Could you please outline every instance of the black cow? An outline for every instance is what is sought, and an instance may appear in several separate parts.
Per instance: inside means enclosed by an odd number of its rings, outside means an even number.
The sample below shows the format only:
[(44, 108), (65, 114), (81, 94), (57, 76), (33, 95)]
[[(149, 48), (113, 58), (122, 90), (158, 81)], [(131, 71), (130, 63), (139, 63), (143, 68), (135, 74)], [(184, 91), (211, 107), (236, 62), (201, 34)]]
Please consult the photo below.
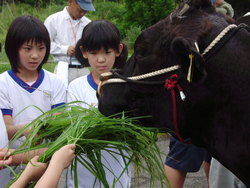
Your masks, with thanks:
[[(112, 79), (102, 86), (99, 98), (99, 109), (103, 114), (108, 116), (126, 110), (130, 116), (153, 116), (139, 120), (143, 126), (152, 126), (164, 129), (171, 129), (180, 135), (175, 137), (181, 139), (190, 138), (195, 145), (206, 148), (210, 154), (230, 170), (250, 188), (250, 37), (249, 28), (244, 24), (237, 27), (234, 20), (215, 11), (215, 9), (210, 0), (185, 0), (180, 7), (163, 20), (143, 31), (135, 42), (134, 53), (127, 63), (126, 67), (119, 72), (114, 72), (115, 77), (119, 77), (127, 81), (122, 83), (111, 83)], [(126, 78), (161, 70), (169, 67), (173, 68), (169, 72), (164, 70), (161, 74), (138, 80), (138, 78), (126, 79)], [(218, 42), (205, 52), (204, 51), (217, 36), (221, 37)], [(178, 91), (182, 90), (186, 97), (183, 101)], [(194, 62), (190, 67), (190, 58)], [(187, 80), (188, 74), (191, 75)]]

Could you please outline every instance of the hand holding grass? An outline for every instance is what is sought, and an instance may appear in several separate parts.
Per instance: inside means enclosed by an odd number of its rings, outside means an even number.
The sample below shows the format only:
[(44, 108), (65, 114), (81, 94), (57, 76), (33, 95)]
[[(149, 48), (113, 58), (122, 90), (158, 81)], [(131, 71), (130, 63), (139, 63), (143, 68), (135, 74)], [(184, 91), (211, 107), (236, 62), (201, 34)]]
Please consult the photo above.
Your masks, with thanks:
[[(31, 132), (32, 127), (31, 129), (31, 127), (26, 128), (24, 127), (28, 125), (28, 123), (24, 123), (26, 124), (21, 124), (15, 127), (18, 127), (16, 128), (19, 132), (20, 129), (27, 129), (24, 131), (23, 132), (20, 136), (21, 138), (21, 136), (25, 136), (27, 138)], [(43, 139), (39, 140), (36, 142), (36, 145), (38, 145), (42, 143), (43, 141)], [(39, 136), (37, 134), (36, 133), (35, 137)]]
[(70, 166), (73, 161), (74, 157), (75, 159), (74, 149), (77, 147), (73, 144), (68, 144), (70, 145), (63, 146), (62, 148), (55, 152), (50, 161), (50, 163), (48, 168), (45, 173), (37, 183), (35, 187), (36, 188), (52, 187), (56, 187), (63, 171), (66, 168)]
[(33, 157), (26, 167), (23, 173), (23, 175), (29, 177), (29, 181), (38, 181), (44, 173), (48, 165), (48, 163), (44, 163), (38, 162), (38, 160), (39, 156), (34, 156), (36, 157)]
[(62, 170), (63, 170), (68, 167), (72, 164), (74, 157), (75, 159), (74, 149), (76, 148), (75, 144), (71, 144), (67, 145), (62, 147), (62, 148), (55, 152), (51, 159), (50, 164), (50, 165), (54, 165), (58, 167), (56, 168), (62, 168)]
[(41, 163), (37, 161), (39, 157), (40, 156), (36, 156), (31, 159), (27, 166), (20, 177), (16, 180), (16, 182), (11, 185), (10, 188), (23, 188), (31, 181), (36, 181), (40, 179), (40, 178), (44, 173), (46, 169), (48, 164), (46, 163)]
[(55, 152), (50, 161), (49, 167), (47, 163), (42, 163), (38, 162), (38, 160), (39, 156), (36, 156), (31, 159), (21, 176), (16, 180), (16, 182), (11, 185), (10, 188), (23, 188), (31, 181), (35, 181), (39, 180), (36, 185), (35, 188), (54, 187), (56, 187), (60, 178), (61, 175), (64, 169), (70, 166), (73, 161), (75, 157), (74, 150), (76, 148), (75, 144), (71, 144), (67, 145), (62, 147), (62, 148)]
[[(27, 138), (30, 133), (31, 127), (30, 127), (24, 132), (23, 132), (22, 136), (25, 136)], [(20, 129), (27, 124), (25, 123), (26, 124), (21, 124), (17, 126), (18, 128), (19, 129)]]
[(4, 165), (10, 165), (12, 162), (12, 156), (9, 155), (12, 153), (8, 152), (6, 156), (6, 152), (0, 152), (0, 170), (7, 167)]

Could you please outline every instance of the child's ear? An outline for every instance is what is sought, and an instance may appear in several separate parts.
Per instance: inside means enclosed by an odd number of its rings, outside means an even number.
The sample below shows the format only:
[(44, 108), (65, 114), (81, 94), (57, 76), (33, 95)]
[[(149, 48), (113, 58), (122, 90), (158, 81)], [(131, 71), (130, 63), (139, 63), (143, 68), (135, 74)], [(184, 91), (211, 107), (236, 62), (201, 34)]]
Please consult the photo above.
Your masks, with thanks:
[(87, 59), (87, 56), (86, 51), (83, 50), (82, 46), (80, 46), (80, 49), (82, 54), (85, 59)]
[(120, 43), (118, 48), (119, 52), (116, 52), (116, 57), (120, 56), (121, 53), (123, 49), (123, 44)]

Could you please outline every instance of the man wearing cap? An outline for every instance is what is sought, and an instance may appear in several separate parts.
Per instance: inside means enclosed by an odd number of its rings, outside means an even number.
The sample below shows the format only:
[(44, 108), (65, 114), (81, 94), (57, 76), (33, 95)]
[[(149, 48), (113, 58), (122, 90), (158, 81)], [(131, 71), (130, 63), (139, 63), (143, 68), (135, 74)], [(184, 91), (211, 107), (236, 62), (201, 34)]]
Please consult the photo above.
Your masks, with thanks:
[(58, 63), (55, 69), (55, 74), (60, 77), (64, 80), (66, 87), (74, 79), (84, 75), (89, 74), (89, 69), (83, 65), (82, 66), (75, 57), (75, 46), (77, 42), (81, 37), (82, 32), (83, 28), (92, 20), (90, 20), (84, 16), (89, 11), (96, 11), (92, 4), (92, 0), (68, 0), (68, 6), (61, 11), (51, 15), (46, 19), (44, 23), (49, 32), (51, 43), (51, 48), (50, 52), (53, 56), (55, 62), (56, 60)]

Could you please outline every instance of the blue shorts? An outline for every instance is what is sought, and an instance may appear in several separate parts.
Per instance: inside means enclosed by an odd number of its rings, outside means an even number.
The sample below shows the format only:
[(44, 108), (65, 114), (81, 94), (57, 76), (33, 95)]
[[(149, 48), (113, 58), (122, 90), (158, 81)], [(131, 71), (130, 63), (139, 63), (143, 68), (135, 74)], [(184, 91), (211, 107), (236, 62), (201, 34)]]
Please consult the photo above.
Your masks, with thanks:
[(182, 142), (171, 137), (170, 136), (169, 152), (165, 162), (166, 165), (178, 170), (180, 170), (186, 172), (198, 172), (204, 160), (209, 163), (210, 163), (211, 159), (211, 157), (204, 148), (201, 148), (191, 144), (190, 145), (182, 143)]

